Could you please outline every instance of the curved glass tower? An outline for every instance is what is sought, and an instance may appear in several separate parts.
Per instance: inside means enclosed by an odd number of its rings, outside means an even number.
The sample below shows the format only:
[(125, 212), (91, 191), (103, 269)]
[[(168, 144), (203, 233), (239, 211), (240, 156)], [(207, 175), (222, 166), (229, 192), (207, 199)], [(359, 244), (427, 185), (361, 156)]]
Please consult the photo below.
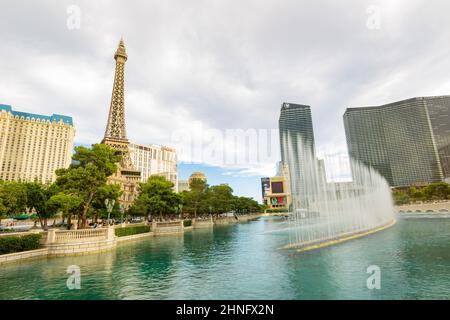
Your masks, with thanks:
[(374, 107), (348, 108), (343, 116), (347, 142), (350, 157), (375, 169), (383, 175), (391, 186), (399, 187), (424, 184), (441, 181), (450, 174), (448, 170), (448, 153), (450, 142), (450, 96), (441, 96), (439, 97), (426, 97), (414, 98)]

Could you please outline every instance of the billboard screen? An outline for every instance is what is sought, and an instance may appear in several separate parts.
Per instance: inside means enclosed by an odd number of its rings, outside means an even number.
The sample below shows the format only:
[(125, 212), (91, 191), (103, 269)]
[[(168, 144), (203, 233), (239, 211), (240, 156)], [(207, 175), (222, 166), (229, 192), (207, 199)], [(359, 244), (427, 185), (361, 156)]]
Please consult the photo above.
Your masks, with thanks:
[(272, 197), (271, 200), (271, 204), (274, 205), (286, 205), (286, 197)]
[(265, 196), (269, 194), (270, 188), (270, 178), (261, 178), (262, 196), (263, 200)]
[(283, 189), (283, 182), (279, 181), (281, 182), (272, 182), (271, 185), (272, 193), (274, 194), (278, 193), (282, 193), (284, 192)]

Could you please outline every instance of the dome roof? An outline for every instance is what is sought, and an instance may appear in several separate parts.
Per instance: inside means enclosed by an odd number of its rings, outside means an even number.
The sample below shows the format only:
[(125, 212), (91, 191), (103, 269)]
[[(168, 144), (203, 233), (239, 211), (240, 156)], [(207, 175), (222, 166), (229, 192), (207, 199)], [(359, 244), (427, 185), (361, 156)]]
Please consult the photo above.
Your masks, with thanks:
[(199, 179), (201, 180), (206, 181), (206, 177), (204, 173), (200, 172), (193, 172), (190, 177), (189, 180), (195, 179)]

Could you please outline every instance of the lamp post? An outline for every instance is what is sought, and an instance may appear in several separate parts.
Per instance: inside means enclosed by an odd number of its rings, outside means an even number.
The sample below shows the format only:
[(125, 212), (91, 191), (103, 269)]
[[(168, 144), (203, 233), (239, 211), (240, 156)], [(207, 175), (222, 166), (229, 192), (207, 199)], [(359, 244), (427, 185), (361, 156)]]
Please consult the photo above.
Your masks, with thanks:
[(181, 204), (180, 203), (178, 207), (180, 216), (181, 220), (183, 217), (183, 211), (182, 213), (183, 205)]
[(121, 219), (121, 226), (123, 223), (124, 208), (124, 205), (122, 204), (120, 204)]
[(110, 224), (110, 215), (113, 209), (115, 202), (115, 200), (113, 199), (105, 199), (105, 204), (107, 209), (108, 215), (108, 228)]

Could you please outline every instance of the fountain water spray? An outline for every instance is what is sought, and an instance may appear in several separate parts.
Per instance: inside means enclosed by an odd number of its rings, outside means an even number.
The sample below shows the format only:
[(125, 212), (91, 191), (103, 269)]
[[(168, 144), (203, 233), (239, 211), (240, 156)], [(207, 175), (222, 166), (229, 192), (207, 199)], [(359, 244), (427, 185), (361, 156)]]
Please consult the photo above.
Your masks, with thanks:
[(315, 248), (331, 244), (379, 230), (395, 222), (393, 203), (389, 186), (385, 179), (377, 172), (361, 163), (350, 159), (353, 181), (344, 183), (327, 182), (324, 166), (320, 166), (311, 145), (302, 140), (300, 134), (294, 140), (288, 132), (284, 137), (284, 153), (283, 157), (288, 167), (292, 197), (292, 206), (289, 216), (289, 223), (290, 247), (306, 249)]

